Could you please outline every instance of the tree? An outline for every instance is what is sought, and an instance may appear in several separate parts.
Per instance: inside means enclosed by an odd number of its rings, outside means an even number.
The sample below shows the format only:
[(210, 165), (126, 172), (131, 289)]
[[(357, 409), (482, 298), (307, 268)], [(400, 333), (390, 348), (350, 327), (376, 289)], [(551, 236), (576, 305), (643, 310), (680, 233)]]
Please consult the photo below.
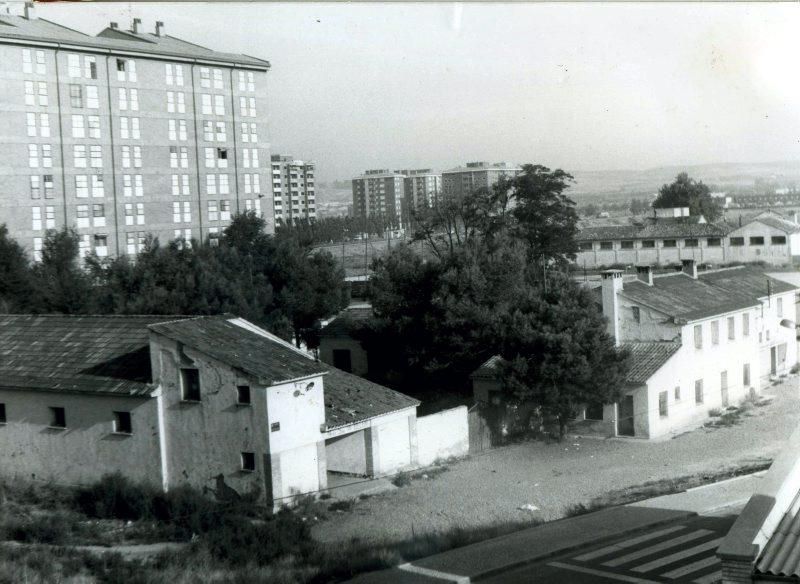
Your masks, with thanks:
[(618, 401), (630, 360), (629, 352), (615, 349), (613, 339), (607, 334), (604, 319), (599, 317), (591, 294), (568, 277), (559, 277), (558, 282), (552, 282), (546, 291), (532, 288), (519, 298), (517, 307), (505, 317), (504, 327), (508, 330), (501, 354), (505, 359), (502, 376), (506, 388), (517, 402), (537, 404), (544, 416), (557, 420), (561, 437), (575, 409), (583, 405), (601, 405)]
[(9, 237), (8, 230), (5, 224), (0, 224), (0, 312), (9, 313), (26, 311), (32, 300), (33, 290), (33, 285), (31, 281), (30, 266), (24, 250), (17, 242)]
[(638, 215), (645, 214), (650, 209), (650, 205), (647, 200), (648, 199), (642, 198), (644, 199), (632, 198), (630, 205), (629, 210), (632, 215)]
[(91, 280), (80, 264), (79, 237), (75, 229), (65, 228), (58, 231), (49, 229), (44, 238), (40, 263), (34, 265), (32, 273), (35, 295), (41, 301), (41, 306), (30, 306), (31, 310), (53, 313), (72, 314), (85, 313), (90, 306)]
[(688, 207), (692, 216), (704, 216), (707, 221), (712, 222), (720, 218), (722, 213), (722, 209), (718, 202), (711, 197), (709, 187), (700, 181), (689, 178), (688, 174), (684, 172), (677, 175), (673, 182), (662, 186), (653, 204), (654, 208)]

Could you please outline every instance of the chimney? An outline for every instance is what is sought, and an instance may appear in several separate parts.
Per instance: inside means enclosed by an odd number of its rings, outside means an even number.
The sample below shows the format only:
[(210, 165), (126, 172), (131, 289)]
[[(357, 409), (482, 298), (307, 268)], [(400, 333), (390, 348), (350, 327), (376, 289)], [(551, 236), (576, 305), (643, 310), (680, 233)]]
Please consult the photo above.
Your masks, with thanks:
[(647, 265), (636, 266), (637, 274), (637, 279), (642, 282), (650, 286), (653, 286), (653, 274), (651, 266)]
[(607, 270), (602, 272), (602, 282), (601, 286), (602, 290), (602, 310), (607, 319), (607, 330), (610, 336), (614, 339), (615, 345), (619, 346), (620, 342), (619, 327), (619, 302), (618, 295), (623, 289), (622, 270)]
[(36, 15), (35, 7), (33, 2), (25, 2), (24, 7), (24, 18), (28, 20), (36, 20), (37, 16)]
[(139, 33), (139, 27), (141, 23), (141, 19), (139, 18), (134, 18), (132, 22), (132, 27), (131, 31), (134, 33)]
[(156, 21), (155, 28), (155, 35), (159, 37), (163, 36), (164, 32), (164, 22), (162, 21)]
[(113, 21), (111, 22), (110, 23), (110, 28), (114, 30), (117, 30), (118, 28), (118, 23)]
[(697, 267), (695, 259), (682, 259), (682, 272), (687, 275), (693, 278), (693, 279), (697, 279)]

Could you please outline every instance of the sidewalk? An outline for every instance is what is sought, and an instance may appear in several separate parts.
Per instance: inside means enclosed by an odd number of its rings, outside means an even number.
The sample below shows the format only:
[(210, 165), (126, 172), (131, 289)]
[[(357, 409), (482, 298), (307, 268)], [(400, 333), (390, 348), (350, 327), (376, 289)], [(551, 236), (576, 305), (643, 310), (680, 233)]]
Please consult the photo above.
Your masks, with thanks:
[(625, 535), (681, 520), (700, 514), (718, 513), (723, 509), (732, 510), (745, 502), (764, 474), (756, 473), (696, 488), (677, 494), (659, 497), (630, 505), (615, 507), (584, 515), (555, 521), (411, 562), (390, 570), (364, 574), (351, 581), (355, 584), (402, 583), (432, 583), (453, 582), (465, 584), (519, 567)]

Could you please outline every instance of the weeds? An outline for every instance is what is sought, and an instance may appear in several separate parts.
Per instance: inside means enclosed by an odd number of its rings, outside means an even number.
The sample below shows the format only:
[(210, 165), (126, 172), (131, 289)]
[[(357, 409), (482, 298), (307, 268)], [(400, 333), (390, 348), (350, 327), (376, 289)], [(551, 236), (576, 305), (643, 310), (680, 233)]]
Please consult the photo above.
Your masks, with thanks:
[(335, 501), (330, 504), (328, 508), (329, 511), (341, 511), (345, 512), (351, 510), (354, 504), (354, 501), (347, 499), (349, 500), (341, 500)]
[(410, 484), (412, 479), (410, 473), (406, 472), (401, 472), (394, 476), (391, 482), (395, 486), (400, 488), (406, 486)]

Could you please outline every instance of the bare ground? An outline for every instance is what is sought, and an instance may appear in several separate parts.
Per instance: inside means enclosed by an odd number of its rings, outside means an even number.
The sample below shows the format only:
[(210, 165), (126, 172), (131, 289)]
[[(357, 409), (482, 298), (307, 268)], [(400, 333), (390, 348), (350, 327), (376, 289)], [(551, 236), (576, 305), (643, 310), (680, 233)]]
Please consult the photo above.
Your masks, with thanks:
[[(794, 377), (779, 385), (766, 388), (762, 395), (775, 398), (769, 405), (753, 408), (736, 424), (730, 427), (702, 428), (662, 442), (617, 439), (569, 438), (560, 443), (528, 442), (496, 449), (450, 464), (448, 470), (428, 479), (418, 479), (391, 493), (356, 502), (350, 512), (337, 514), (314, 528), (314, 536), (319, 540), (332, 542), (356, 538), (366, 541), (392, 541), (454, 527), (478, 527), (498, 522), (517, 521), (526, 517), (548, 521), (563, 517), (567, 508), (578, 503), (587, 503), (610, 492), (653, 481), (700, 473), (709, 473), (773, 458), (800, 421), (800, 402), (798, 379)], [(527, 504), (535, 505), (539, 511), (518, 509)]]

